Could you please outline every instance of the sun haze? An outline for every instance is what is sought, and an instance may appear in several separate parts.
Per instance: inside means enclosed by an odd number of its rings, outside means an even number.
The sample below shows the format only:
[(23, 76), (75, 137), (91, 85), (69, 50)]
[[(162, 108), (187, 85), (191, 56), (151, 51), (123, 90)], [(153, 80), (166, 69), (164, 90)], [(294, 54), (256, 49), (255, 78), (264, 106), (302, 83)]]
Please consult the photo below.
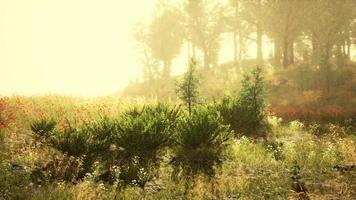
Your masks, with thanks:
[(139, 21), (144, 21), (150, 18), (155, 5), (155, 1), (132, 0), (128, 1), (117, 0), (32, 0), (0, 0), (0, 67), (1, 71), (0, 86), (0, 95), (23, 94), (27, 95), (53, 93), (87, 96), (106, 95), (125, 87), (130, 80), (134, 80), (141, 77), (140, 61), (137, 54), (137, 49), (132, 37), (132, 26)]

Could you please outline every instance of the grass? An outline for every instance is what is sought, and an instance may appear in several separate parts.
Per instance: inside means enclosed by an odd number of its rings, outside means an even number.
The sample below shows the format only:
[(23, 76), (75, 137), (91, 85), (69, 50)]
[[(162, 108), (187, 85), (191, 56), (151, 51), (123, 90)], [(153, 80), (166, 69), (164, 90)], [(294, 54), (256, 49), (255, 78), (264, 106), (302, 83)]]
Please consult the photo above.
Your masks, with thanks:
[[(356, 138), (354, 128), (335, 124), (329, 124), (322, 127), (318, 124), (310, 125), (296, 121), (284, 122), (281, 118), (270, 116), (266, 120), (270, 127), (266, 139), (241, 137), (230, 141), (222, 157), (222, 163), (218, 166), (214, 166), (215, 176), (208, 176), (203, 173), (197, 173), (192, 181), (186, 181), (192, 177), (180, 176), (176, 179), (171, 178), (174, 168), (171, 163), (174, 156), (174, 149), (164, 148), (157, 154), (158, 165), (156, 175), (147, 182), (144, 187), (123, 184), (117, 179), (114, 184), (108, 184), (95, 178), (101, 173), (104, 166), (104, 162), (97, 162), (90, 172), (82, 179), (74, 181), (68, 181), (58, 180), (36, 183), (31, 178), (31, 174), (36, 169), (44, 166), (55, 159), (59, 160), (54, 170), (59, 170), (65, 161), (61, 160), (66, 155), (34, 136), (31, 129), (30, 123), (44, 117), (58, 121), (56, 128), (58, 132), (65, 130), (66, 120), (76, 127), (80, 127), (87, 122), (99, 122), (104, 116), (113, 119), (137, 103), (132, 104), (112, 101), (88, 101), (66, 97), (51, 96), (47, 97), (15, 97), (2, 99), (2, 108), (13, 115), (0, 130), (2, 136), (0, 148), (0, 198), (9, 199), (144, 199), (157, 199), (298, 199), (299, 195), (293, 188), (296, 182), (292, 177), (297, 173), (298, 183), (303, 184), (308, 191), (308, 196), (312, 199), (352, 199), (356, 198), (355, 171), (338, 171), (334, 166), (350, 166), (356, 164)], [(51, 125), (41, 122), (46, 128), (51, 129)], [(31, 127), (37, 130), (41, 128)]]

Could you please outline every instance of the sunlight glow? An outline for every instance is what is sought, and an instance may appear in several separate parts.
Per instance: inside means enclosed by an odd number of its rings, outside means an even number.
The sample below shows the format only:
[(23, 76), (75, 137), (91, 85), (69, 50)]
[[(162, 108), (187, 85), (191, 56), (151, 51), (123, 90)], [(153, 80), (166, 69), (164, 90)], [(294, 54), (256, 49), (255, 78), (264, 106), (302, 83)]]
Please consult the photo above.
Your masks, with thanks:
[(0, 67), (1, 71), (0, 84), (0, 95), (23, 94), (29, 95), (34, 94), (55, 93), (88, 96), (103, 95), (113, 93), (126, 86), (129, 81), (141, 78), (141, 64), (138, 57), (134, 40), (132, 36), (132, 25), (138, 21), (149, 20), (156, 1), (133, 0), (129, 1), (107, 0), (43, 0), (0, 0)]
[[(0, 0), (0, 96), (17, 94), (24, 95), (39, 95), (51, 93), (67, 95), (92, 96), (110, 95), (124, 88), (129, 82), (142, 79), (142, 67), (140, 50), (133, 36), (133, 27), (138, 22), (148, 23), (154, 15), (156, 0), (145, 1), (141, 0), (122, 1), (124, 0), (30, 0)], [(219, 63), (231, 61), (233, 57), (233, 48), (230, 34), (222, 34), (221, 49), (219, 57)], [(187, 66), (187, 48), (183, 45), (180, 55), (173, 60), (172, 73), (177, 74), (183, 73)], [(250, 42), (245, 58), (253, 58), (256, 54), (256, 43)], [(271, 46), (265, 38), (264, 43), (264, 57), (268, 58), (271, 51)]]

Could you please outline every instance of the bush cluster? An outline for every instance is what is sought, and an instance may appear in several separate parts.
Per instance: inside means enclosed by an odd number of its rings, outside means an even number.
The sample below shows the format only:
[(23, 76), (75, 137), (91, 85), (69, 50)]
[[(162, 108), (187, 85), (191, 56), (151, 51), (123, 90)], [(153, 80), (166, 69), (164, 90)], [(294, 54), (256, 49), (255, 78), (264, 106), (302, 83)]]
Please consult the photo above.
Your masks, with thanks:
[(265, 91), (263, 81), (261, 75), (261, 68), (257, 68), (252, 71), (251, 75), (246, 74), (242, 82), (243, 86), (238, 96), (234, 97), (230, 96), (226, 96), (217, 104), (217, 108), (223, 118), (225, 123), (228, 124), (235, 133), (237, 137), (242, 135), (246, 136), (259, 137), (264, 137), (265, 133), (266, 123), (264, 122), (265, 116), (265, 101), (264, 103)]
[[(191, 114), (185, 113), (178, 107), (169, 106), (165, 104), (157, 104), (140, 108), (136, 107), (128, 110), (115, 119), (103, 118), (92, 123), (87, 123), (79, 127), (73, 126), (69, 123), (62, 129), (56, 128), (53, 120), (42, 119), (32, 124), (31, 129), (37, 136), (42, 138), (45, 143), (57, 150), (70, 159), (54, 160), (42, 168), (48, 174), (50, 166), (56, 166), (60, 163), (67, 166), (68, 172), (77, 173), (60, 179), (60, 181), (77, 181), (94, 172), (94, 167), (98, 162), (101, 166), (101, 173), (97, 174), (96, 180), (112, 183), (117, 181), (125, 185), (135, 185), (144, 188), (146, 183), (155, 178), (162, 158), (169, 149), (174, 153), (172, 162), (175, 169), (183, 172), (183, 175), (193, 176), (198, 173), (213, 175), (215, 167), (221, 164), (224, 150), (232, 135), (228, 125), (224, 125), (220, 114), (217, 109), (211, 106), (202, 106), (194, 108)], [(62, 177), (52, 171), (50, 177)]]
[[(162, 158), (170, 153), (173, 158), (171, 162), (175, 176), (179, 174), (191, 177), (200, 174), (212, 176), (215, 174), (215, 169), (221, 165), (228, 142), (233, 136), (232, 129), (236, 135), (260, 136), (264, 118), (264, 91), (260, 68), (256, 68), (251, 75), (246, 75), (243, 81), (243, 88), (237, 97), (227, 97), (217, 104), (208, 106), (201, 106), (189, 107), (189, 112), (185, 112), (178, 107), (160, 103), (138, 107), (134, 107), (121, 114), (116, 118), (104, 117), (98, 120), (78, 126), (73, 125), (68, 121), (65, 126), (57, 129), (55, 119), (41, 119), (32, 123), (31, 130), (47, 144), (57, 150), (70, 159), (56, 159), (35, 172), (40, 174), (41, 170), (50, 171), (50, 176), (36, 175), (42, 177), (57, 177), (62, 181), (76, 181), (84, 179), (88, 174), (97, 173), (95, 180), (113, 183), (117, 181), (125, 185), (135, 185), (144, 188), (146, 183), (158, 176), (157, 170), (161, 163)], [(60, 163), (67, 166), (64, 171), (57, 172), (48, 169)], [(101, 173), (94, 172), (99, 162)], [(68, 173), (72, 175), (62, 175)]]

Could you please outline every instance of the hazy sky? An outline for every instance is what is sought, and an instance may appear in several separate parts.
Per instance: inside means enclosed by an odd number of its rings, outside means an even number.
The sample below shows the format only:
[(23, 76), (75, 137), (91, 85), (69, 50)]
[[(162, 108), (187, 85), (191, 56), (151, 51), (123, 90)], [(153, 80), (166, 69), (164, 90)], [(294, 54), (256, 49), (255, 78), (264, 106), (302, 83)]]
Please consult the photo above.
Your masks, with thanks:
[(87, 96), (110, 94), (126, 86), (129, 80), (134, 80), (141, 77), (139, 54), (132, 36), (132, 27), (136, 22), (149, 19), (155, 4), (154, 0), (19, 0), (0, 0), (0, 95), (19, 94), (33, 94), (56, 93), (80, 95)]
[[(142, 56), (133, 37), (133, 27), (138, 22), (149, 22), (153, 16), (156, 0), (0, 0), (0, 96), (16, 94), (33, 95), (53, 93), (86, 96), (108, 95), (118, 91), (126, 86), (130, 80), (136, 80), (142, 78), (142, 65), (140, 60)], [(222, 48), (220, 54), (220, 61), (233, 60), (233, 52), (231, 38), (228, 34), (222, 41)], [(187, 65), (186, 47), (182, 46), (182, 54), (173, 61), (173, 73), (179, 73), (184, 71)], [(253, 43), (249, 50), (249, 55), (255, 56), (256, 47)], [(269, 55), (269, 47), (265, 45), (265, 56)]]

